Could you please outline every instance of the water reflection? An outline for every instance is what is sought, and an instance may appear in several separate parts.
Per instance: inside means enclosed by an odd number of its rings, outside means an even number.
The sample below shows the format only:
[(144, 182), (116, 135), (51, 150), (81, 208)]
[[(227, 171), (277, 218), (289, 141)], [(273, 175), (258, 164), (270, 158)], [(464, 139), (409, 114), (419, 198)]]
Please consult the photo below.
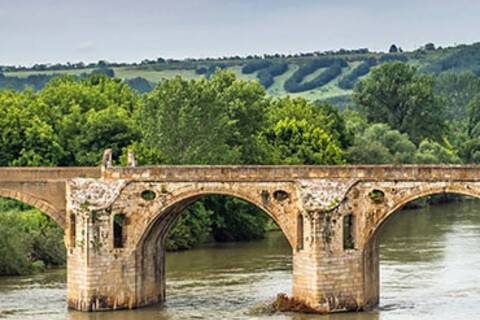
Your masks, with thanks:
[(385, 224), (380, 237), (381, 267), (381, 304), (378, 310), (366, 313), (337, 314), (328, 316), (270, 313), (267, 307), (277, 293), (291, 291), (291, 264), (290, 247), (281, 233), (272, 233), (266, 240), (258, 242), (212, 245), (190, 251), (167, 254), (167, 301), (165, 306), (128, 311), (97, 313), (66, 312), (65, 271), (59, 270), (35, 276), (0, 278), (0, 318), (15, 319), (125, 320), (208, 319), (280, 319), (297, 320), (310, 319), (333, 320), (446, 319), (476, 318), (480, 311), (480, 275), (477, 270), (480, 265), (480, 201), (467, 201), (418, 210), (408, 210), (395, 215)]

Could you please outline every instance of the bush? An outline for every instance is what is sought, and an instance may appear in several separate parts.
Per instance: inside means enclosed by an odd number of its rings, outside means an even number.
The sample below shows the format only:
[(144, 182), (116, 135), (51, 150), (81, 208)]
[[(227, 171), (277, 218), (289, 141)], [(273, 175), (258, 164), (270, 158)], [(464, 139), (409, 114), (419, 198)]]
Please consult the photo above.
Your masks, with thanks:
[(153, 86), (149, 81), (142, 77), (138, 77), (134, 78), (125, 80), (125, 83), (131, 87), (132, 89), (136, 90), (140, 93), (144, 93), (149, 92), (153, 90)]
[(208, 68), (206, 72), (204, 74), (206, 79), (210, 79), (210, 78), (217, 70), (221, 70), (226, 68), (226, 65), (221, 63), (219, 64), (211, 64)]
[(170, 232), (166, 244), (167, 250), (182, 250), (189, 249), (196, 245), (203, 243), (208, 239), (211, 231), (211, 221), (212, 211), (208, 210), (201, 201), (197, 201), (187, 209), (182, 212), (178, 220)]
[(407, 56), (402, 54), (386, 54), (384, 55), (383, 55), (378, 59), (380, 63), (392, 62), (397, 61), (403, 62), (407, 62), (408, 60)]
[(19, 275), (32, 273), (42, 271), (47, 267), (64, 265), (65, 261), (65, 248), (63, 242), (63, 230), (52, 220), (35, 209), (25, 211), (12, 210), (7, 212), (0, 212), (0, 275)]
[(339, 81), (338, 86), (339, 87), (346, 90), (353, 89), (354, 86), (357, 80), (361, 77), (369, 73), (370, 69), (377, 64), (377, 62), (375, 58), (369, 58), (355, 68), (348, 74)]
[(272, 63), (271, 61), (265, 60), (255, 60), (257, 61), (252, 61), (247, 63), (247, 64), (242, 67), (242, 73), (245, 74), (250, 74), (262, 69), (269, 67)]
[(476, 45), (468, 46), (464, 47), (447, 56), (444, 58), (434, 62), (425, 69), (428, 71), (438, 73), (450, 70), (459, 69), (467, 69), (478, 70), (480, 63), (480, 44), (474, 44)]
[(207, 67), (203, 66), (199, 67), (198, 66), (195, 70), (195, 73), (198, 75), (202, 75), (206, 73), (207, 73), (208, 70)]
[(108, 77), (113, 78), (115, 75), (114, 70), (109, 68), (100, 68), (93, 70), (91, 73), (91, 75), (104, 75)]
[[(285, 82), (284, 86), (285, 90), (291, 93), (306, 91), (322, 86), (331, 81), (341, 74), (343, 68), (348, 65), (345, 60), (333, 58), (325, 58), (311, 61), (311, 62), (301, 67)], [(302, 82), (307, 75), (321, 68), (328, 68), (314, 79), (308, 82)]]
[(262, 86), (267, 89), (274, 83), (274, 77), (278, 76), (284, 73), (288, 70), (288, 64), (286, 63), (281, 63), (277, 64), (274, 64), (267, 68), (260, 71), (257, 76)]
[(0, 88), (12, 89), (17, 91), (21, 91), (31, 87), (35, 91), (41, 90), (53, 77), (58, 75), (32, 75), (25, 78), (18, 77), (12, 76), (6, 76), (2, 75), (4, 76), (0, 76)]
[(270, 220), (267, 214), (257, 207), (237, 198), (220, 196), (211, 196), (206, 199), (205, 204), (213, 213), (212, 235), (215, 240), (220, 242), (237, 241), (245, 241), (263, 238), (266, 230), (268, 221)]

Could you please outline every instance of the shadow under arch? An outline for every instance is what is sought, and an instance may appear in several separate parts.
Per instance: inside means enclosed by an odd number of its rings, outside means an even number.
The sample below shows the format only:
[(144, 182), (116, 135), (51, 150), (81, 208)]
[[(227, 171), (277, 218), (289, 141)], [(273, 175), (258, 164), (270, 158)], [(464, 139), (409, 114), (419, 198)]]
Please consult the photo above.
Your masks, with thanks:
[(464, 185), (455, 184), (455, 185), (431, 188), (420, 190), (413, 189), (397, 201), (391, 206), (387, 208), (372, 230), (366, 238), (362, 251), (363, 255), (364, 275), (364, 286), (366, 295), (370, 305), (378, 305), (380, 301), (380, 267), (379, 240), (383, 229), (387, 223), (393, 217), (401, 213), (406, 205), (418, 199), (436, 195), (448, 194), (480, 199), (480, 190)]
[(163, 210), (161, 210), (149, 224), (142, 236), (137, 243), (135, 251), (137, 276), (136, 277), (136, 294), (138, 303), (143, 306), (147, 305), (156, 304), (164, 301), (166, 296), (165, 244), (169, 233), (182, 214), (193, 204), (202, 198), (209, 196), (220, 196), (239, 199), (259, 209), (266, 215), (270, 217), (280, 229), (287, 240), (291, 248), (293, 248), (292, 243), (277, 216), (273, 213), (267, 207), (255, 200), (247, 196), (239, 194), (235, 192), (205, 190), (201, 190), (193, 194), (188, 192), (178, 195), (166, 204)]
[(8, 198), (19, 201), (35, 208), (39, 210), (46, 215), (51, 218), (64, 230), (66, 222), (65, 219), (65, 213), (60, 211), (48, 202), (39, 198), (36, 196), (29, 193), (13, 191), (8, 189), (0, 188), (0, 197)]

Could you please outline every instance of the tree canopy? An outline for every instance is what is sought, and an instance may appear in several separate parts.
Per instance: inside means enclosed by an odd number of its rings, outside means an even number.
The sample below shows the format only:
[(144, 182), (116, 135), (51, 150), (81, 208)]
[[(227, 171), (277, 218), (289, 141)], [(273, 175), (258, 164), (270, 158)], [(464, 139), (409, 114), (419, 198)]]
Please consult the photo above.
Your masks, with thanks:
[(441, 141), (446, 131), (444, 108), (439, 98), (434, 93), (434, 80), (431, 76), (420, 74), (415, 67), (399, 62), (391, 62), (375, 68), (367, 78), (359, 82), (354, 91), (353, 98), (359, 109), (370, 123), (385, 123), (402, 133), (407, 133), (413, 142), (417, 144), (426, 138), (436, 141)]

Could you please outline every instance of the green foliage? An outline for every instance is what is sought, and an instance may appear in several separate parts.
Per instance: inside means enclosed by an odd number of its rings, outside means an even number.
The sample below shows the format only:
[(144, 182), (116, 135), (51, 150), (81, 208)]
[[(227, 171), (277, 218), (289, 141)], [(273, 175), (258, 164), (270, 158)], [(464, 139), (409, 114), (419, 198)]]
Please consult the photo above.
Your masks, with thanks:
[(35, 91), (42, 89), (46, 84), (49, 81), (55, 76), (53, 75), (30, 75), (24, 78), (12, 76), (6, 76), (0, 72), (0, 88), (5, 89), (10, 89), (20, 91), (30, 88)]
[(105, 148), (112, 148), (114, 158), (118, 157), (122, 150), (138, 137), (138, 133), (134, 128), (134, 122), (132, 118), (132, 112), (137, 104), (138, 96), (126, 85), (117, 79), (111, 79), (104, 76), (93, 76), (80, 82), (69, 78), (58, 78), (53, 80), (37, 95), (42, 104), (38, 111), (54, 130), (62, 147), (62, 156), (58, 161), (57, 165), (97, 165)]
[(140, 93), (144, 93), (152, 91), (154, 87), (154, 85), (144, 78), (142, 77), (136, 77), (134, 78), (125, 80), (125, 83), (133, 89), (139, 92)]
[(382, 203), (384, 200), (385, 195), (383, 191), (375, 189), (368, 193), (368, 197), (375, 203)]
[(364, 113), (368, 121), (374, 123), (388, 123), (392, 128), (409, 135), (413, 142), (418, 143), (424, 139), (429, 138), (435, 141), (441, 141), (446, 131), (446, 128), (443, 105), (434, 92), (434, 79), (430, 76), (419, 74), (416, 68), (399, 62), (385, 64), (373, 70), (367, 78), (359, 82), (354, 92), (353, 98), (362, 113)]
[(355, 84), (359, 78), (369, 73), (371, 68), (375, 66), (377, 64), (377, 60), (376, 59), (372, 57), (367, 59), (355, 68), (348, 74), (339, 81), (338, 86), (343, 89), (348, 90), (353, 89)]
[(42, 102), (35, 94), (30, 91), (26, 91), (23, 93), (18, 93), (11, 91), (0, 91), (0, 113), (2, 116), (0, 119), (0, 165), (5, 166), (10, 166), (14, 165), (21, 166), (49, 166), (57, 164), (63, 153), (58, 136), (55, 132), (53, 127), (40, 115), (38, 111), (42, 106)]
[(404, 63), (408, 61), (408, 57), (406, 55), (402, 54), (384, 54), (378, 58), (378, 62), (379, 60), (380, 64), (385, 63), (398, 61), (399, 62), (404, 62)]
[(467, 119), (469, 110), (468, 109), (468, 105), (474, 97), (480, 93), (480, 78), (471, 72), (463, 72), (459, 73), (447, 72), (436, 77), (435, 89), (436, 94), (440, 96), (445, 107), (446, 115), (448, 119), (458, 121), (461, 123)]
[(0, 275), (20, 275), (43, 270), (47, 266), (59, 266), (65, 264), (65, 249), (63, 245), (63, 230), (49, 218), (41, 213), (37, 210), (19, 211), (14, 209), (6, 212), (0, 212)]
[(480, 137), (480, 93), (477, 93), (469, 102), (467, 106), (467, 114), (468, 118), (467, 123), (468, 123), (467, 132), (468, 136), (472, 138)]
[(180, 78), (164, 81), (153, 91), (146, 95), (142, 104), (135, 116), (142, 136), (141, 143), (147, 147), (157, 150), (161, 150), (165, 163), (180, 164), (208, 164), (257, 162), (261, 156), (261, 150), (256, 138), (265, 123), (265, 110), (268, 104), (264, 90), (257, 84), (236, 80), (234, 75), (229, 72), (218, 72), (210, 80), (202, 79), (186, 81)]
[(242, 68), (242, 73), (246, 74), (250, 74), (265, 68), (269, 67), (272, 63), (271, 61), (265, 60), (259, 60), (255, 61), (251, 61), (245, 64)]
[[(285, 90), (292, 93), (310, 90), (324, 85), (334, 79), (341, 74), (343, 68), (347, 66), (346, 60), (334, 58), (323, 58), (321, 59), (314, 60), (302, 66), (285, 82), (284, 86)], [(308, 75), (321, 68), (328, 68), (312, 80), (304, 83), (304, 78)]]
[[(153, 91), (145, 96), (135, 118), (142, 137), (141, 141), (133, 143), (129, 148), (134, 151), (140, 164), (150, 163), (193, 164), (252, 163), (265, 162), (268, 155), (263, 146), (259, 135), (266, 125), (266, 112), (269, 102), (262, 87), (258, 84), (237, 80), (231, 72), (217, 72), (210, 80), (202, 79), (187, 81), (178, 78), (164, 81)], [(210, 231), (211, 222), (206, 218), (206, 212), (214, 212), (218, 221), (219, 209), (209, 197), (184, 213), (175, 225), (168, 240), (170, 249), (188, 248), (206, 239)], [(225, 224), (217, 224), (216, 231), (222, 230), (230, 236), (224, 238), (240, 239), (248, 238), (247, 232), (252, 232), (252, 237), (256, 237), (257, 232), (264, 233), (264, 223), (246, 231), (232, 229), (230, 221), (251, 221), (249, 214), (241, 214), (243, 208), (234, 217), (226, 220)]]
[(269, 221), (267, 214), (257, 207), (237, 198), (218, 196), (213, 196), (206, 199), (206, 204), (213, 212), (212, 234), (214, 239), (221, 242), (230, 241), (245, 241), (263, 238)]
[(476, 137), (468, 140), (463, 143), (462, 144), (460, 150), (460, 154), (465, 163), (469, 163), (480, 164), (480, 137)]
[[(277, 64), (286, 65), (291, 69), (297, 66), (303, 66), (320, 59), (345, 59), (349, 64), (360, 62), (364, 69), (360, 73), (365, 72), (366, 68), (365, 62), (372, 58), (377, 60), (379, 64), (395, 61), (410, 63), (419, 67), (422, 72), (438, 74), (447, 71), (468, 71), (480, 75), (480, 44), (462, 45), (454, 46), (442, 49), (428, 42), (421, 48), (411, 52), (403, 52), (399, 46), (392, 53), (370, 52), (366, 47), (353, 50), (345, 50), (292, 54), (252, 55), (245, 57), (234, 56), (230, 57), (197, 59), (188, 58), (184, 60), (166, 59), (160, 58), (153, 60), (145, 59), (138, 63), (129, 64), (123, 63), (110, 63), (102, 60), (96, 63), (55, 64), (51, 65), (37, 64), (30, 68), (21, 66), (0, 66), (0, 88), (8, 88), (20, 91), (30, 87), (35, 91), (41, 90), (52, 77), (68, 75), (83, 79), (95, 70), (109, 69), (107, 76), (114, 75), (123, 79), (136, 90), (140, 92), (148, 92), (148, 82), (136, 80), (132, 81), (128, 79), (143, 78), (155, 85), (164, 78), (170, 79), (178, 75), (186, 77), (198, 77), (202, 76), (208, 79), (214, 74), (217, 68), (227, 68), (236, 72), (239, 78), (251, 79), (251, 74), (244, 74), (241, 70), (259, 62), (265, 68), (256, 67), (254, 72), (258, 72), (257, 77), (265, 88), (271, 88), (270, 93), (275, 96), (285, 96), (289, 93), (283, 89), (285, 77), (272, 78), (266, 70), (267, 63), (273, 65)], [(337, 86), (326, 84), (318, 90), (318, 87), (305, 91), (299, 91), (298, 94), (311, 101), (349, 94), (355, 82), (353, 73), (351, 79)]]
[(477, 43), (470, 46), (461, 46), (457, 48), (452, 52), (441, 58), (433, 61), (431, 64), (425, 67), (426, 71), (437, 73), (454, 70), (477, 70), (480, 66), (480, 43)]
[(335, 126), (338, 125), (322, 112), (317, 112), (315, 105), (309, 103), (303, 99), (294, 99), (286, 98), (275, 101), (270, 112), (270, 124), (265, 131), (264, 135), (266, 143), (271, 149), (272, 163), (297, 164), (336, 164), (343, 163), (343, 154), (339, 140), (341, 137), (339, 132), (337, 132)]
[[(359, 131), (355, 137), (353, 146), (347, 149), (346, 154), (347, 161), (352, 163), (373, 164), (400, 163), (413, 163), (416, 149), (415, 145), (410, 141), (408, 135), (400, 133), (398, 130), (393, 130), (386, 124), (374, 124), (366, 128), (362, 133), (362, 128), (355, 128)], [(349, 125), (356, 126), (350, 122)]]
[(212, 212), (206, 208), (202, 202), (197, 201), (182, 213), (179, 218), (174, 227), (170, 232), (166, 244), (167, 250), (182, 250), (191, 248), (197, 244), (205, 242), (210, 234), (212, 221)]
[(262, 70), (257, 74), (257, 78), (259, 79), (261, 85), (266, 89), (268, 89), (274, 82), (274, 77), (279, 76), (286, 72), (288, 69), (288, 64), (284, 63), (275, 63), (266, 68)]
[(426, 139), (421, 142), (415, 154), (415, 163), (428, 164), (433, 164), (437, 163), (446, 164), (458, 164), (462, 162), (454, 150), (449, 146), (443, 146), (436, 142)]

